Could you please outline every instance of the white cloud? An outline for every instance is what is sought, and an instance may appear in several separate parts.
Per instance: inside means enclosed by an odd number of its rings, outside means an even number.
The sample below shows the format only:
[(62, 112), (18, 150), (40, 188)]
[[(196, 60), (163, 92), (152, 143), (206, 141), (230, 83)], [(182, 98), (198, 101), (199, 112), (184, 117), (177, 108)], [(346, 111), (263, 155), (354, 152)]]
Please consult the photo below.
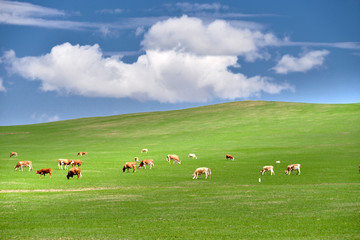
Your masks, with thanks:
[(181, 18), (171, 18), (157, 23), (151, 27), (145, 35), (142, 43), (146, 49), (154, 49), (164, 51), (173, 50), (182, 51), (204, 56), (209, 55), (219, 55), (244, 56), (247, 61), (253, 61), (259, 58), (268, 58), (267, 52), (259, 50), (266, 46), (279, 44), (279, 40), (274, 35), (270, 33), (265, 34), (259, 31), (255, 31), (245, 28), (237, 28), (231, 25), (227, 22), (223, 20), (216, 20), (208, 24), (204, 24), (202, 20), (198, 18), (191, 18), (183, 15)]
[(61, 18), (66, 16), (65, 12), (60, 10), (40, 6), (29, 3), (12, 1), (4, 1), (0, 0), (0, 24), (20, 25), (25, 26), (32, 26), (49, 28), (60, 29), (64, 29), (81, 30), (91, 28), (100, 28), (103, 24), (96, 24), (84, 22), (69, 21), (48, 19), (46, 18), (56, 18), (61, 17)]
[(222, 5), (218, 3), (206, 4), (191, 3), (185, 2), (180, 2), (182, 3), (177, 3), (176, 2), (175, 7), (180, 9), (185, 12), (207, 11), (218, 11), (222, 9), (226, 10), (230, 8), (229, 7), (225, 5)]
[(305, 72), (319, 66), (323, 65), (324, 60), (326, 55), (327, 56), (330, 52), (327, 50), (321, 50), (317, 51), (313, 51), (306, 53), (299, 57), (299, 58), (288, 55), (288, 54), (283, 56), (275, 67), (272, 68), (276, 73), (281, 74), (286, 74), (290, 72)]
[(6, 89), (3, 84), (3, 80), (0, 76), (0, 92), (6, 92)]
[(252, 96), (257, 96), (264, 92), (272, 94), (278, 93), (284, 90), (291, 90), (292, 86), (285, 84), (277, 84), (265, 77), (258, 76), (248, 77), (239, 73), (233, 73), (227, 69), (232, 66), (238, 67), (236, 56), (212, 55), (199, 55), (177, 50), (160, 50), (154, 49), (148, 50), (132, 64), (125, 63), (116, 57), (104, 57), (102, 52), (98, 45), (88, 46), (73, 45), (67, 43), (53, 47), (50, 53), (42, 56), (17, 58), (13, 51), (7, 51), (3, 57), (3, 61), (8, 64), (11, 71), (28, 79), (42, 81), (42, 90), (93, 97), (100, 97), (129, 98), (141, 100), (155, 100), (161, 102), (202, 102), (216, 98), (228, 99), (245, 98)]
[(122, 9), (117, 8), (115, 9), (104, 9), (96, 11), (97, 13), (106, 14), (120, 14), (124, 12), (124, 10)]
[(35, 120), (37, 122), (41, 123), (46, 122), (50, 122), (59, 121), (60, 119), (61, 118), (57, 115), (49, 116), (48, 114), (44, 113), (40, 114), (36, 113), (34, 113), (31, 115), (31, 119)]

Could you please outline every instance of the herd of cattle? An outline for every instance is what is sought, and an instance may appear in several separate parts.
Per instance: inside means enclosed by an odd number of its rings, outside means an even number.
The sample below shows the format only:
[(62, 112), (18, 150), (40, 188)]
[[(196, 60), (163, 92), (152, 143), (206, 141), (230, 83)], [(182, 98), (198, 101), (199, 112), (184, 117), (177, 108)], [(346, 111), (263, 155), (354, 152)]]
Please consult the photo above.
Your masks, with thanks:
[[(71, 164), (72, 168), (68, 170), (67, 179), (73, 179), (73, 176), (77, 175), (77, 179), (82, 179), (82, 176), (80, 167), (82, 163), (81, 160), (58, 159), (58, 168), (62, 170), (65, 169), (66, 171)], [(132, 168), (135, 173), (137, 168), (139, 169), (143, 167), (146, 169), (146, 166), (150, 166), (150, 169), (154, 167), (154, 161), (151, 159), (143, 159), (137, 167), (137, 162), (139, 162), (139, 158), (135, 156), (134, 162), (126, 162), (123, 168), (123, 172), (128, 171)], [(211, 179), (211, 169), (206, 167), (202, 167), (196, 169), (192, 176), (193, 179), (197, 179), (204, 173), (206, 180), (209, 176)], [(285, 175), (290, 175), (294, 171), (296, 171), (296, 175), (300, 175), (300, 164), (291, 164), (287, 166), (285, 171)], [(32, 169), (32, 161), (19, 161), (14, 169), (15, 171), (20, 168), (22, 172), (24, 167), (28, 167), (30, 172)], [(167, 161), (170, 165), (172, 160), (173, 163), (182, 164), (178, 156), (174, 154), (168, 154), (166, 158)], [(52, 178), (52, 168), (42, 168), (44, 169), (37, 170), (35, 174), (40, 174), (40, 177), (49, 174)], [(269, 172), (273, 175), (275, 175), (274, 168), (273, 166), (264, 166), (260, 172), (261, 176)], [(226, 154), (226, 160), (233, 160), (235, 159), (231, 154)], [(197, 157), (194, 153), (190, 153), (187, 158), (197, 159)], [(81, 156), (88, 155), (88, 152), (79, 152), (76, 156)], [(18, 152), (11, 152), (10, 157), (18, 156)], [(142, 149), (140, 153), (148, 153), (148, 149)], [(281, 163), (278, 160), (277, 163)], [(360, 172), (360, 165), (359, 170)]]
[[(65, 170), (71, 165), (74, 167), (68, 170), (67, 179), (72, 179), (76, 175), (78, 179), (82, 179), (81, 168), (80, 170), (81, 163), (82, 165), (81, 160), (60, 159), (58, 159), (58, 165), (59, 169), (63, 169), (63, 166)], [(17, 165), (15, 166), (14, 170), (17, 171), (17, 169), (21, 169), (22, 172), (24, 167), (28, 167), (30, 172), (33, 168), (32, 165), (32, 161), (18, 161)], [(49, 174), (51, 179), (52, 175), (52, 168), (44, 168), (42, 169), (38, 170), (35, 172), (41, 176), (39, 177), (43, 176), (46, 177), (46, 174)], [(18, 154), (19, 153), (15, 152), (10, 152), (10, 157), (16, 156), (17, 158)], [(76, 155), (80, 156), (87, 155), (87, 152), (80, 152)], [(76, 169), (75, 166), (79, 166)]]

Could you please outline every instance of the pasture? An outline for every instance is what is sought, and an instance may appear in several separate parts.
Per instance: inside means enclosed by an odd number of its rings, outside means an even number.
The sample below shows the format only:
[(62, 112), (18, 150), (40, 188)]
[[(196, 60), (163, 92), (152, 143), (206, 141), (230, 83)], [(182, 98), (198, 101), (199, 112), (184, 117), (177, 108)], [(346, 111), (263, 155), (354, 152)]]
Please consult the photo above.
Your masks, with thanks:
[[(0, 239), (244, 239), (360, 239), (360, 174), (358, 168), (360, 161), (360, 104), (346, 104), (332, 105), (253, 101), (243, 101), (175, 111), (143, 113), (105, 117), (89, 118), (34, 125), (0, 127)], [(81, 159), (83, 180), (66, 180), (67, 170), (59, 170), (56, 163), (58, 158)], [(133, 161), (136, 156), (142, 159), (153, 159), (155, 167), (122, 173), (122, 168), (125, 162)], [(197, 167), (210, 167), (213, 178), (205, 180), (204, 174), (200, 179), (192, 180), (192, 174)], [(284, 176), (287, 164), (301, 163), (301, 175)], [(32, 161), (34, 170), (14, 171), (14, 167), (19, 160)], [(166, 154), (178, 154), (182, 164), (167, 164)], [(264, 165), (274, 165), (275, 175), (260, 175), (260, 171)], [(42, 168), (53, 168), (52, 176), (41, 177), (34, 172)], [(199, 159), (188, 159), (188, 153), (195, 153)], [(234, 161), (224, 159), (226, 154), (231, 154), (235, 157)], [(8, 157), (11, 151), (17, 151), (18, 157)], [(77, 156), (79, 151), (86, 151), (89, 155)], [(149, 149), (149, 153), (140, 153), (143, 148)]]

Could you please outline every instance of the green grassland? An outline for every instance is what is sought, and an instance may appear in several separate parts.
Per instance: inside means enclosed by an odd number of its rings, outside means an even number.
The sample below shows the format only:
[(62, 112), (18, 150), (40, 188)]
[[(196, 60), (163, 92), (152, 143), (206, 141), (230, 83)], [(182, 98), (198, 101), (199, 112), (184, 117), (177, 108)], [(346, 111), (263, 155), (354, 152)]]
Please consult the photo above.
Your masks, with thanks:
[[(116, 116), (81, 119), (34, 125), (0, 127), (0, 239), (243, 239), (360, 239), (360, 174), (358, 168), (360, 161), (360, 104), (338, 104), (334, 105), (252, 101), (243, 101), (175, 111), (131, 114)], [(57, 158), (81, 159), (83, 180), (66, 180), (67, 171), (57, 169)], [(150, 158), (154, 160), (155, 169), (138, 169), (136, 173), (122, 173), (122, 165), (137, 156), (141, 159)], [(192, 180), (191, 175), (197, 167), (209, 167), (212, 171), (212, 178)], [(292, 163), (301, 163), (301, 175), (285, 176), (284, 171), (287, 165)], [(31, 160), (35, 170), (13, 171), (18, 160)], [(273, 165), (276, 176), (264, 175), (259, 184), (260, 170), (265, 165)], [(53, 168), (53, 177), (40, 178), (34, 171), (48, 167)], [(175, 153), (180, 157), (182, 165), (166, 163), (166, 154)], [(88, 151), (88, 156), (76, 157), (78, 151)], [(188, 159), (188, 153), (196, 153), (198, 160)], [(233, 154), (235, 161), (225, 160), (225, 154)], [(8, 157), (11, 151), (19, 152), (18, 158)], [(148, 148), (150, 153), (140, 154), (141, 148)]]

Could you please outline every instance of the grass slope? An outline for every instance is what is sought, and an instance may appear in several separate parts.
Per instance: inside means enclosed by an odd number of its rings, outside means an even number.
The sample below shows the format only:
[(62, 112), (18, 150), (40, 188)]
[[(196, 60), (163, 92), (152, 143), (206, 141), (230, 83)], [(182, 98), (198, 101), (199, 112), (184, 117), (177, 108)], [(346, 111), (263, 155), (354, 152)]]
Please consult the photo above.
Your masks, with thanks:
[[(175, 111), (144, 113), (72, 120), (35, 125), (0, 127), (0, 239), (39, 239), (275, 239), (360, 239), (360, 175), (357, 168), (360, 163), (360, 104), (327, 105), (254, 101), (243, 101)], [(57, 169), (57, 158), (82, 159), (83, 180), (66, 180), (66, 171)], [(121, 168), (126, 161), (132, 161), (135, 156), (154, 159), (155, 169), (140, 169), (135, 173), (123, 173)], [(213, 176), (211, 180), (192, 180), (191, 175), (196, 167), (211, 167)], [(285, 176), (284, 171), (287, 165), (292, 163), (302, 163), (302, 176)], [(31, 160), (35, 171), (14, 172), (13, 168), (18, 160)], [(262, 183), (257, 182), (263, 165), (274, 165), (276, 176), (262, 176)], [(182, 165), (169, 165), (164, 158), (171, 152), (180, 156)], [(53, 168), (53, 176), (40, 179), (35, 170), (48, 167)], [(189, 152), (197, 153), (198, 160), (186, 159)], [(89, 151), (89, 156), (75, 157), (78, 151)], [(235, 161), (225, 161), (226, 153), (235, 155)], [(19, 153), (18, 158), (8, 158), (11, 150)], [(149, 154), (140, 154), (141, 148), (149, 148)]]

